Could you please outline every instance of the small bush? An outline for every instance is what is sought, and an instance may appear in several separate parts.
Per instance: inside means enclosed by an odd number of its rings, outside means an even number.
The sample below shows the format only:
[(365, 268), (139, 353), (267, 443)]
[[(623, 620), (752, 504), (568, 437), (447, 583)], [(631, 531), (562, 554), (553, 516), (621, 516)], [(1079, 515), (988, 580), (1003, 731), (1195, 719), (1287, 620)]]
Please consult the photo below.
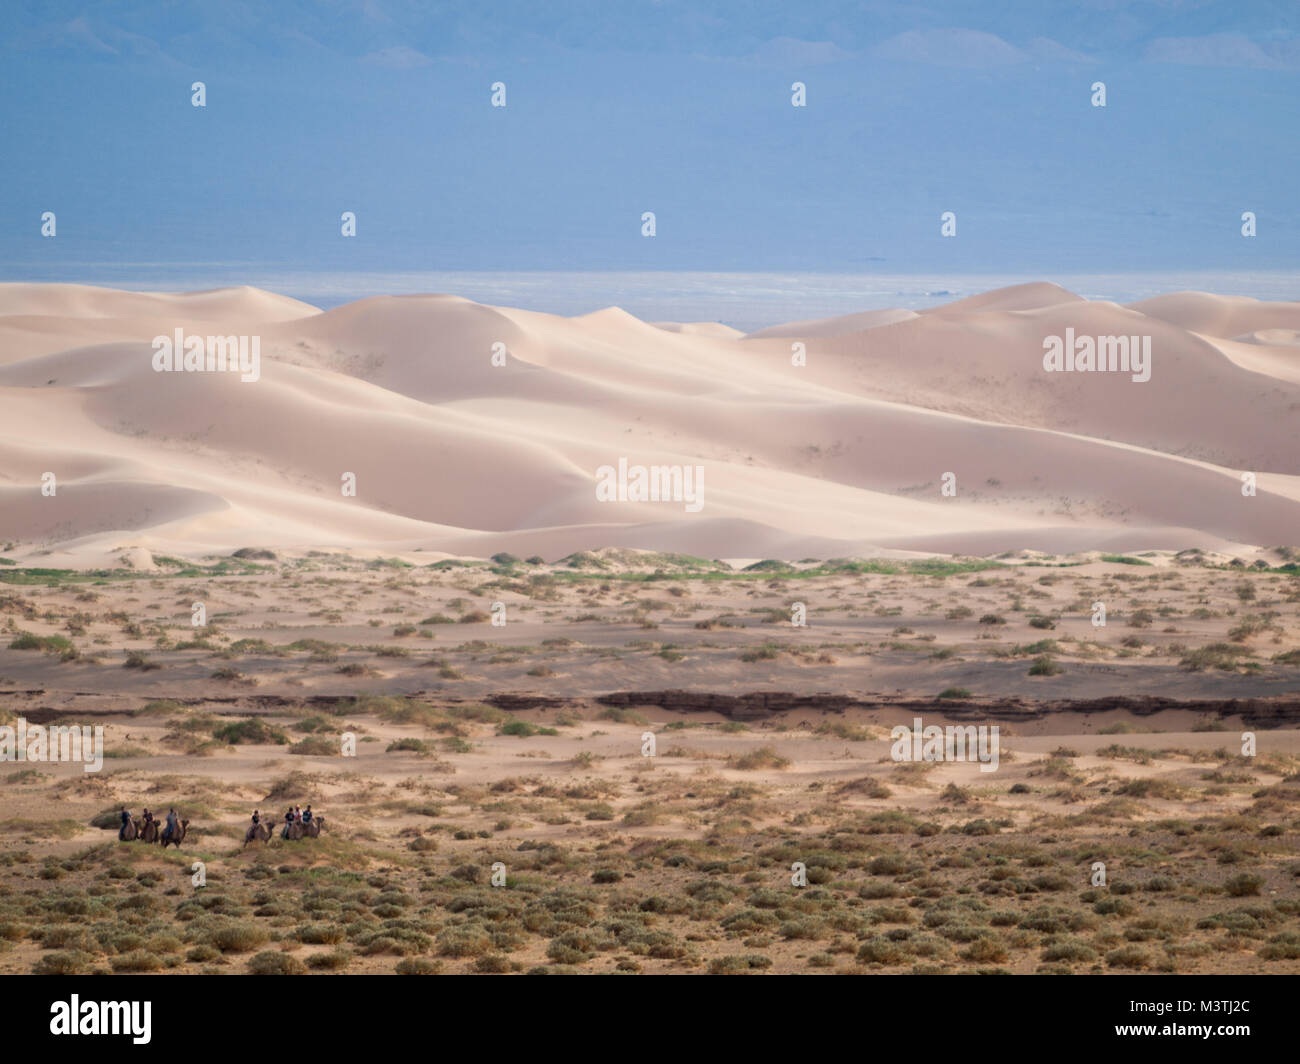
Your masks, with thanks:
[(436, 975), (441, 969), (441, 964), (426, 957), (415, 956), (405, 958), (398, 962), (394, 970), (397, 975)]
[(213, 730), (213, 736), (216, 740), (231, 745), (254, 744), (260, 745), (267, 744), (285, 745), (289, 743), (289, 737), (278, 728), (269, 725), (257, 718), (248, 718), (242, 721), (232, 722)]
[(304, 974), (307, 969), (305, 964), (300, 960), (288, 954), (272, 950), (268, 950), (257, 954), (248, 962), (248, 970), (250, 974), (259, 975), (293, 975)]
[(1231, 897), (1242, 897), (1258, 895), (1263, 884), (1262, 877), (1250, 873), (1244, 872), (1230, 878), (1225, 884), (1225, 889)]

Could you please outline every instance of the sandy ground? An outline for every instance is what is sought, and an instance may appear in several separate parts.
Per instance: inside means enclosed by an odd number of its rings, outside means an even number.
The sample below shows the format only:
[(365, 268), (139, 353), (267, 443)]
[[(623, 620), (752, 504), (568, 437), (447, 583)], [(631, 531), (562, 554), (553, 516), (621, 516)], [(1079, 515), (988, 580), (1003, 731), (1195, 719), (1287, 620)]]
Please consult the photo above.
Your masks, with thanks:
[[(175, 560), (102, 574), (20, 571), (0, 593), (6, 631), (67, 639), (76, 653), (0, 650), (0, 691), (39, 691), (30, 704), (90, 710), (131, 706), (140, 698), (258, 698), (298, 701), (372, 693), (422, 693), (472, 699), (509, 691), (561, 699), (678, 688), (738, 695), (766, 691), (930, 699), (952, 687), (979, 699), (1081, 700), (1124, 695), (1199, 700), (1281, 698), (1300, 689), (1296, 575), (1285, 569), (1204, 564), (1164, 553), (1105, 562), (1096, 556), (937, 561), (938, 571), (908, 564), (812, 562), (758, 571), (653, 554), (612, 550), (579, 555), (556, 564), (412, 563), (396, 559), (349, 560), (343, 555), (268, 561), (213, 559), (190, 566)], [(1042, 657), (1061, 671), (1033, 676), (1028, 669)], [(206, 625), (192, 625), (201, 604)], [(800, 605), (806, 624), (792, 624)]]
[[(221, 571), (164, 565), (103, 575), (10, 570), (0, 592), (6, 638), (0, 651), (0, 703), (10, 724), (102, 724), (107, 757), (99, 773), (71, 764), (0, 764), (0, 971), (530, 971), (1053, 971), (1300, 972), (1297, 836), (1300, 824), (1300, 665), (1295, 658), (1300, 586), (1293, 572), (1173, 559), (964, 561), (937, 570), (831, 571), (821, 565), (703, 574), (683, 560), (608, 550), (561, 565), (505, 564), (423, 568), (341, 557), (223, 561)], [(896, 761), (889, 729), (920, 716), (925, 724), (998, 727), (999, 765)], [(183, 852), (116, 840), (114, 809), (176, 808), (191, 823)], [(241, 844), (253, 808), (273, 819), (308, 801), (327, 821), (321, 839)], [(806, 604), (807, 627), (790, 625), (793, 603)], [(207, 628), (191, 625), (194, 602), (205, 603)], [(494, 602), (505, 603), (505, 627), (489, 622)], [(1095, 863), (1105, 863), (1107, 886), (1092, 885)], [(202, 861), (207, 885), (193, 886), (194, 861)], [(1107, 605), (1106, 626), (1092, 625), (1098, 601)]]

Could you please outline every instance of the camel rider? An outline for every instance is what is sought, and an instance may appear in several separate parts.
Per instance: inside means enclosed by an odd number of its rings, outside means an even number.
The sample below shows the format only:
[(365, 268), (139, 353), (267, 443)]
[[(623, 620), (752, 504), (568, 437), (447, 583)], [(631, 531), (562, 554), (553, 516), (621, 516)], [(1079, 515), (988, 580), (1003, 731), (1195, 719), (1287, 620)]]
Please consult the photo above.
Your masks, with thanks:
[(311, 805), (308, 805), (302, 814), (302, 821), (306, 824), (310, 824), (312, 817)]
[(260, 824), (260, 818), (259, 811), (256, 809), (252, 815), (252, 823), (256, 825)]
[(121, 825), (119, 831), (119, 841), (125, 841), (125, 831), (126, 827), (131, 820), (131, 816), (127, 808), (123, 806), (120, 813)]
[(173, 837), (175, 833), (177, 825), (177, 815), (173, 807), (169, 809), (166, 819), (166, 825), (163, 837), (168, 840)]
[(302, 814), (301, 810), (299, 806), (295, 805), (294, 808), (294, 821), (298, 823), (302, 823)]
[(146, 808), (143, 811), (143, 821), (146, 825), (153, 822), (154, 816), (152, 812)]

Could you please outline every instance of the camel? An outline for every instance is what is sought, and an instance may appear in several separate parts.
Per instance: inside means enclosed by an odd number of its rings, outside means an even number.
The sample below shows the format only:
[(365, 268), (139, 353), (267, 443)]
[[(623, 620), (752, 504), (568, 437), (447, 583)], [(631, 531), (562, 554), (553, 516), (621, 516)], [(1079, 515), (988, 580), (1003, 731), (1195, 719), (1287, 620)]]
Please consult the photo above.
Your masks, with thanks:
[(164, 851), (169, 844), (174, 845), (179, 849), (180, 844), (185, 838), (189, 821), (188, 819), (181, 819), (177, 828), (171, 837), (163, 837), (161, 841)]
[(272, 834), (268, 825), (259, 822), (250, 826), (247, 831), (244, 842), (245, 847), (250, 842), (258, 840), (269, 843)]
[(158, 841), (159, 827), (156, 820), (151, 820), (138, 829), (138, 836), (141, 841), (147, 843), (154, 843)]
[(289, 840), (299, 840), (305, 838), (314, 838), (319, 837), (320, 831), (324, 824), (324, 818), (316, 817), (310, 822), (293, 821), (285, 825), (281, 832), (281, 838)]
[(120, 828), (119, 837), (121, 841), (133, 841), (137, 839), (139, 832), (138, 821), (132, 817)]

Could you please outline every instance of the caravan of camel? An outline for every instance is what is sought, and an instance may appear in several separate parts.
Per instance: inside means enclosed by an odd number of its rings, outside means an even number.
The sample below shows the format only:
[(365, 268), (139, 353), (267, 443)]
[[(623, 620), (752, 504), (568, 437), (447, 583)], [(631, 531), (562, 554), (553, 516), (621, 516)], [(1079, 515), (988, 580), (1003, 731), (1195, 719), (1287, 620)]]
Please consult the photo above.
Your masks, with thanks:
[[(324, 818), (313, 815), (310, 805), (304, 810), (295, 806), (286, 812), (280, 834), (282, 839), (293, 840), (318, 837), (325, 823)], [(269, 842), (271, 837), (271, 825), (262, 822), (259, 811), (254, 810), (252, 822), (246, 832), (244, 846), (254, 841)]]
[[(123, 806), (118, 840), (125, 842), (138, 841), (149, 843), (161, 843), (164, 849), (170, 844), (179, 849), (187, 834), (189, 820), (176, 817), (173, 810), (164, 826), (146, 809), (142, 817), (135, 817)], [(286, 812), (280, 834), (282, 839), (293, 840), (318, 837), (325, 824), (324, 817), (314, 816), (309, 805), (305, 811), (295, 807)], [(244, 845), (258, 840), (268, 844), (272, 835), (272, 825), (262, 821), (259, 811), (254, 811), (251, 823), (245, 834)]]
[(169, 813), (166, 824), (160, 828), (160, 822), (146, 809), (142, 818), (132, 817), (124, 806), (121, 812), (121, 825), (118, 838), (122, 841), (142, 841), (148, 843), (160, 842), (165, 850), (168, 845), (175, 845), (178, 849), (186, 836), (190, 820), (177, 818), (173, 812)]

